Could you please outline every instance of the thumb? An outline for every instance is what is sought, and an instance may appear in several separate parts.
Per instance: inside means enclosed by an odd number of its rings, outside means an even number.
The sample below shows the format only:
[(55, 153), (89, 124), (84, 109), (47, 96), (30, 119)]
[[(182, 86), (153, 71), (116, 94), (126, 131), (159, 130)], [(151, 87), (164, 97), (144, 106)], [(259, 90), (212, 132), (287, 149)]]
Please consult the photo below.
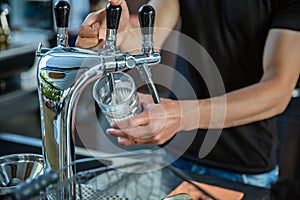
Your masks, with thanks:
[(125, 0), (109, 0), (109, 3), (112, 5), (116, 6), (117, 5), (121, 5), (121, 3)]
[[(111, 5), (116, 6), (121, 5), (122, 9), (122, 13), (126, 13), (126, 15), (130, 15), (129, 14), (129, 10), (127, 4), (125, 0), (110, 0), (108, 1)], [(125, 17), (128, 18), (127, 16)]]

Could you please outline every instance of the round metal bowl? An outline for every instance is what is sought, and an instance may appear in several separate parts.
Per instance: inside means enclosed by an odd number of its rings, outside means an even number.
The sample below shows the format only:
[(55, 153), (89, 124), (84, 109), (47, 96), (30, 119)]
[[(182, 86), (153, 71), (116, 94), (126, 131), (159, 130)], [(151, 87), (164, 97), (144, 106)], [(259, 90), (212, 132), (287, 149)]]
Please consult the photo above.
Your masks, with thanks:
[(19, 184), (20, 183), (25, 181), (28, 179), (32, 179), (37, 176), (43, 173), (43, 156), (38, 154), (29, 154), (25, 153), (27, 154), (14, 154), (1, 157), (0, 158), (0, 195), (6, 194), (7, 190), (12, 188)]

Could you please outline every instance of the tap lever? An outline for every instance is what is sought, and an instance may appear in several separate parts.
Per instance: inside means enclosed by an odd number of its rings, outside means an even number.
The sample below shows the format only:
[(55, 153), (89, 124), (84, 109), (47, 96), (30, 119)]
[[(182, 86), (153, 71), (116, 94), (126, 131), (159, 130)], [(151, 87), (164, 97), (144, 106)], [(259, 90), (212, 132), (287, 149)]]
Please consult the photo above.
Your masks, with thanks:
[(57, 2), (54, 7), (54, 11), (56, 20), (57, 32), (57, 45), (59, 46), (63, 46), (67, 47), (68, 45), (68, 27), (70, 10), (70, 6), (69, 2), (64, 0), (61, 0)]
[(106, 9), (107, 27), (106, 43), (105, 44), (106, 48), (111, 49), (115, 51), (117, 50), (116, 43), (116, 39), (117, 31), (119, 24), (121, 14), (122, 10), (121, 6), (114, 6), (110, 4), (107, 4)]
[[(142, 36), (142, 52), (145, 56), (149, 58), (152, 57), (153, 53), (153, 31), (155, 16), (155, 11), (153, 7), (145, 4), (139, 10), (139, 20), (141, 28)], [(152, 79), (152, 75), (150, 70), (151, 64), (147, 63), (145, 63), (137, 67), (140, 76), (145, 82), (153, 99), (154, 103), (159, 103), (160, 99), (156, 88), (154, 83)]]
[(112, 4), (107, 4), (106, 9), (107, 24), (107, 28), (110, 29), (118, 29), (120, 18), (122, 10), (121, 6), (120, 5), (116, 6), (110, 5)]
[[(107, 29), (106, 40), (105, 44), (106, 48), (113, 51), (113, 53), (117, 51), (116, 42), (117, 29), (118, 29), (120, 18), (122, 9), (120, 5), (116, 6), (114, 6), (109, 3), (108, 3), (106, 7), (106, 11)], [(111, 102), (115, 103), (115, 91), (114, 78), (112, 73), (108, 73), (109, 86), (111, 91), (111, 98), (113, 101)]]
[(139, 19), (142, 35), (142, 52), (148, 56), (153, 52), (153, 31), (155, 15), (155, 11), (153, 7), (149, 5), (143, 5), (139, 10)]
[(142, 29), (142, 34), (145, 35), (153, 34), (153, 30), (155, 17), (155, 11), (153, 7), (149, 5), (144, 5), (140, 7), (139, 12), (139, 18), (140, 26)]
[(70, 5), (68, 1), (60, 0), (55, 5), (54, 9), (56, 21), (56, 26), (59, 28), (68, 28), (69, 17), (70, 11)]

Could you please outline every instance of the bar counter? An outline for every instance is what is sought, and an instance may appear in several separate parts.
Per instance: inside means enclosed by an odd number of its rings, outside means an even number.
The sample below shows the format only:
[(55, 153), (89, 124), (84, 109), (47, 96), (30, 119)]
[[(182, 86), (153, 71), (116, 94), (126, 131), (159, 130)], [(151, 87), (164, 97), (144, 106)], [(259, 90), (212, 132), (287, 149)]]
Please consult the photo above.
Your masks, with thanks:
[[(185, 174), (193, 180), (206, 184), (236, 191), (244, 193), (244, 197), (243, 200), (254, 200), (252, 199), (261, 200), (266, 200), (270, 199), (270, 190), (256, 187), (239, 183), (226, 180), (219, 178), (206, 175), (202, 175), (191, 173)], [(11, 154), (22, 153), (34, 153), (41, 154), (41, 140), (39, 139), (22, 136), (9, 133), (0, 133), (0, 145), (1, 147), (0, 156)], [(78, 147), (76, 150), (77, 154), (77, 159), (84, 158), (86, 157), (82, 148)], [(172, 183), (174, 188), (175, 189), (177, 185), (182, 181), (178, 180)], [(162, 178), (167, 177), (166, 175)], [(172, 185), (170, 182), (168, 184)], [(165, 182), (166, 180), (162, 181)]]

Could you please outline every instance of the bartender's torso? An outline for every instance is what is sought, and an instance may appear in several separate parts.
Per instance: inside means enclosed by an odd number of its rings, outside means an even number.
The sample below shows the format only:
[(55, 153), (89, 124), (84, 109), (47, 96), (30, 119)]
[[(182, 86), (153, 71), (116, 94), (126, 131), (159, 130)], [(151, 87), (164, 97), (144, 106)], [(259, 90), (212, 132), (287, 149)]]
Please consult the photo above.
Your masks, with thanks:
[[(300, 30), (300, 0), (180, 0), (182, 23), (181, 32), (187, 35), (204, 48), (215, 64), (221, 76), (224, 87), (224, 92), (228, 92), (242, 88), (258, 82), (261, 78), (263, 74), (263, 69), (262, 62), (264, 47), (268, 33), (271, 28), (288, 28)], [(242, 126), (235, 127), (222, 130), (221, 137), (212, 151), (203, 159), (198, 158), (199, 149), (206, 134), (206, 130), (199, 130), (196, 138), (184, 156), (186, 158), (199, 163), (243, 173), (253, 174), (266, 172), (274, 168), (277, 162), (276, 158), (277, 148), (277, 134), (275, 118), (272, 118)], [(214, 79), (214, 74), (210, 74), (210, 70), (208, 66), (205, 73), (184, 59), (178, 57), (176, 69), (184, 75), (190, 82), (198, 98), (207, 98), (213, 96), (210, 88), (214, 88), (206, 84), (204, 76), (208, 76), (209, 80)], [(180, 42), (178, 47), (190, 53), (190, 45)], [(205, 64), (199, 55), (199, 63)], [(197, 52), (193, 51), (191, 52), (197, 56)], [(298, 23), (293, 22), (298, 18)]]

